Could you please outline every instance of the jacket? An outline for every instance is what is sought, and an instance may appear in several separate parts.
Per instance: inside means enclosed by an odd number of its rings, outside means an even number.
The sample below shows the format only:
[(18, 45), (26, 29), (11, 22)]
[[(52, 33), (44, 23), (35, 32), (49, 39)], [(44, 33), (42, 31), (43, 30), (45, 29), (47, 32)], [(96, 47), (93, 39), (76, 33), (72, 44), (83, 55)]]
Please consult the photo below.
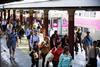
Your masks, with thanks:
[(59, 60), (58, 67), (71, 67), (71, 63), (72, 57), (69, 55), (63, 54), (63, 52), (60, 56)]
[(49, 52), (50, 48), (49, 43), (46, 45), (47, 44), (43, 44), (43, 41), (40, 47), (40, 49), (43, 54), (47, 54)]
[(82, 42), (84, 43), (82, 44), (88, 45), (88, 46), (93, 44), (93, 39), (89, 36), (88, 36), (84, 37), (84, 38)]

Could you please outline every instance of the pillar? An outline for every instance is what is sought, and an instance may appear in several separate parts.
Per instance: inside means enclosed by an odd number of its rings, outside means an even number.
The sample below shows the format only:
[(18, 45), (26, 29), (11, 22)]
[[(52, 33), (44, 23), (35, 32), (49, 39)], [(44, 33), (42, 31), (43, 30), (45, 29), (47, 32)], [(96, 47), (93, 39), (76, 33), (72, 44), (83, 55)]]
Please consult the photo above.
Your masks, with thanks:
[(4, 10), (4, 20), (6, 20), (6, 10)]
[(16, 18), (16, 10), (14, 8), (13, 13), (13, 20), (17, 19)]
[(45, 26), (43, 26), (45, 30), (45, 35), (48, 36), (48, 14), (49, 10), (44, 10), (44, 19), (43, 23), (44, 21), (43, 25)]
[(9, 23), (10, 20), (10, 8), (8, 11), (8, 18), (7, 19)]
[(20, 22), (22, 25), (23, 21), (23, 10), (20, 10)]
[(2, 22), (2, 10), (1, 12), (1, 18), (0, 18)]
[(68, 25), (68, 30), (69, 42), (70, 52), (73, 59), (74, 59), (74, 15), (75, 9), (68, 9), (68, 16), (69, 14), (68, 20), (69, 24)]
[(29, 16), (30, 14), (29, 19), (29, 25), (32, 26), (33, 24), (33, 10), (31, 8), (29, 11)]

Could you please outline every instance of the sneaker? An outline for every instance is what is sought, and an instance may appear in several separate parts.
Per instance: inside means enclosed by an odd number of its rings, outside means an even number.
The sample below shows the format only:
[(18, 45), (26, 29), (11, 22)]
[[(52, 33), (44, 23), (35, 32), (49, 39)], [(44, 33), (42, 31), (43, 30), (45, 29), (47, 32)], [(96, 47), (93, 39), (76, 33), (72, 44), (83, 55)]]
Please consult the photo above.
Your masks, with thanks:
[(75, 52), (76, 56), (78, 53), (79, 52)]
[(10, 57), (9, 59), (11, 60), (13, 58)]
[(12, 60), (12, 56), (11, 55), (9, 59)]
[(16, 60), (14, 59), (16, 58), (12, 57), (13, 60)]
[(81, 48), (81, 53), (83, 51)]

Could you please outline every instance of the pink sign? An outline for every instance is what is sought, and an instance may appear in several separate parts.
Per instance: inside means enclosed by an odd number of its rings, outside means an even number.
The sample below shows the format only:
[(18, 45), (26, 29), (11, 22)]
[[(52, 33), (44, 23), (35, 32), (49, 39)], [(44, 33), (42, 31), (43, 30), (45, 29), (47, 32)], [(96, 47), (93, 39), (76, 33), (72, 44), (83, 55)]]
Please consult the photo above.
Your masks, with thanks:
[(78, 26), (82, 26), (89, 27), (89, 28), (93, 27), (98, 30), (100, 30), (100, 20), (92, 19), (79, 18), (76, 18), (75, 21), (75, 25)]
[[(97, 29), (95, 30), (100, 30), (100, 20), (93, 19), (83, 18), (75, 18), (75, 26), (78, 26), (92, 28), (90, 27)], [(62, 23), (62, 27), (68, 27), (68, 21), (65, 19), (63, 19)], [(54, 25), (52, 26), (57, 28), (58, 26), (58, 24), (52, 24)], [(49, 26), (50, 28), (50, 25)]]

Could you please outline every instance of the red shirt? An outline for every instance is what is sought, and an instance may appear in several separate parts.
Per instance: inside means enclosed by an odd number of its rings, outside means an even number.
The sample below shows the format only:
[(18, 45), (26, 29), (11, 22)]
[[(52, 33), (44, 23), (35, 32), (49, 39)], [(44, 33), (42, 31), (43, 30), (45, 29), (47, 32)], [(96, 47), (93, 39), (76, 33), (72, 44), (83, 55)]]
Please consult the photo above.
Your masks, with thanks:
[(52, 49), (52, 53), (54, 56), (53, 60), (55, 61), (59, 61), (59, 58), (61, 54), (63, 51), (64, 50), (60, 47), (61, 48), (54, 48)]

